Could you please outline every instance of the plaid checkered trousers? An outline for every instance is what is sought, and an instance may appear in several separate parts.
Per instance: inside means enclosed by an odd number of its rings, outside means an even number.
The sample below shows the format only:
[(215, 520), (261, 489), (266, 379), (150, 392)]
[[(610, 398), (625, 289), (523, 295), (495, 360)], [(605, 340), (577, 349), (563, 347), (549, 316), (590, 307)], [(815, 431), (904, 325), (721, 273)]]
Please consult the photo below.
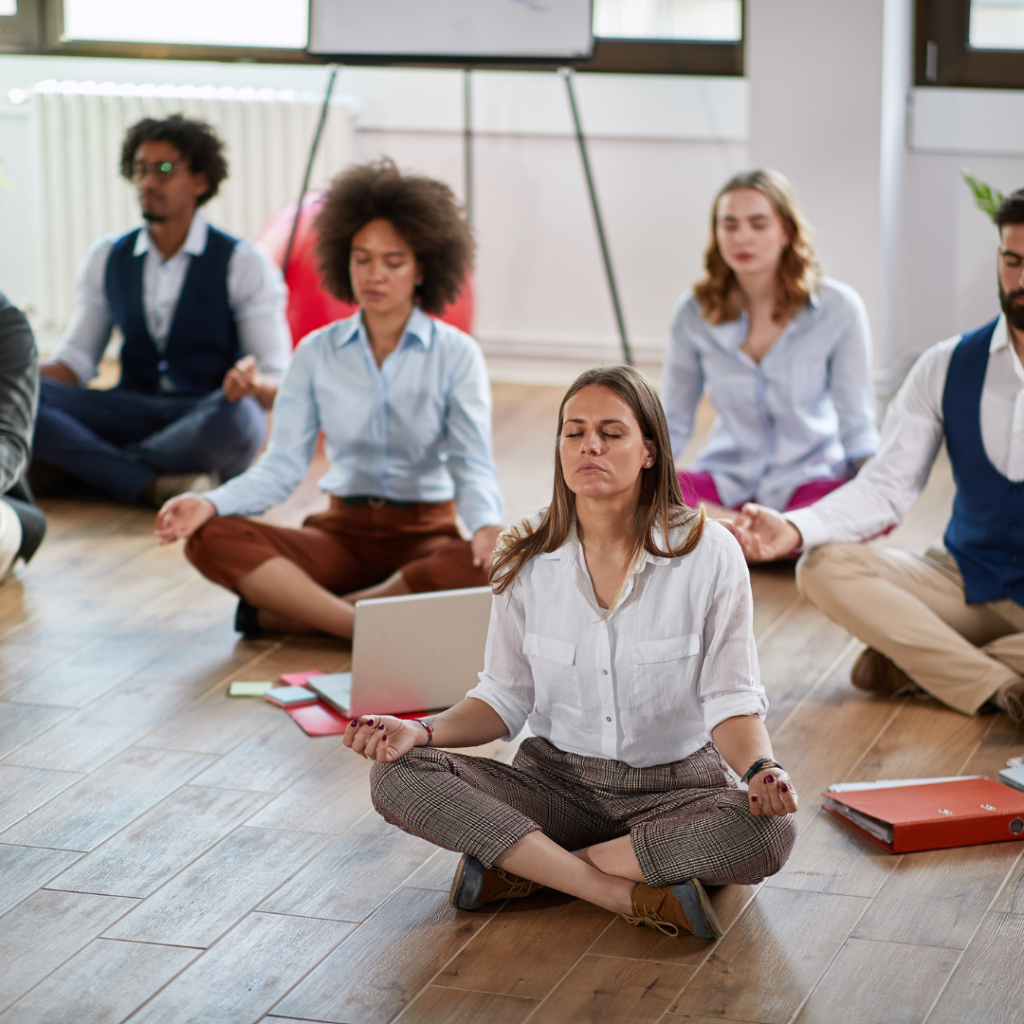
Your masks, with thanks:
[(745, 792), (737, 790), (712, 742), (677, 762), (637, 769), (622, 762), (564, 752), (540, 737), (524, 739), (512, 764), (419, 746), (392, 763), (374, 763), (370, 779), (374, 807), (389, 823), (447, 849), (470, 854), (489, 867), (521, 838), (537, 829), (566, 849), (577, 850), (628, 834), (648, 885), (672, 885), (694, 878), (711, 885), (754, 884), (782, 868), (797, 834), (791, 816), (751, 816)]

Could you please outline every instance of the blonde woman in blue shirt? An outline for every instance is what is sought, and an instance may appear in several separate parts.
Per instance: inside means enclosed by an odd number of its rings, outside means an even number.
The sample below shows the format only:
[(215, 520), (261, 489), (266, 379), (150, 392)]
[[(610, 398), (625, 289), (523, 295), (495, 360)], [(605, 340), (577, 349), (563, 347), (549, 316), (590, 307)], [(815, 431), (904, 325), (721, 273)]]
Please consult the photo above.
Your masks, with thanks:
[(663, 398), (675, 459), (680, 457), (691, 435), (697, 405), (705, 389), (718, 416), (693, 469), (678, 472), (682, 494), (687, 503), (735, 509), (750, 500), (780, 511), (807, 506), (846, 482), (877, 449), (878, 438), (871, 373), (870, 332), (864, 304), (852, 287), (821, 276), (808, 231), (788, 180), (771, 169), (736, 174), (720, 191), (712, 207), (711, 236), (705, 255), (706, 276), (678, 304), (673, 316), (663, 379)]
[[(350, 638), (357, 598), (485, 585), (503, 513), (491, 448), (491, 396), (482, 354), (471, 337), (427, 315), (454, 300), (472, 258), (473, 241), (449, 188), (433, 179), (405, 175), (387, 160), (351, 169), (334, 182), (316, 222), (324, 282), (339, 299), (359, 302), (359, 313), (308, 335), (296, 350), (274, 405), (272, 434), (265, 456), (245, 473), (205, 495), (184, 495), (166, 504), (157, 516), (156, 533), (164, 544), (187, 536), (186, 555), (204, 575), (241, 596), (235, 627), (248, 636), (265, 630), (316, 631)], [(330, 466), (319, 484), (331, 497), (329, 508), (294, 530), (246, 519), (286, 500), (305, 477), (321, 430)], [(455, 519), (457, 508), (473, 539), (462, 539)]]

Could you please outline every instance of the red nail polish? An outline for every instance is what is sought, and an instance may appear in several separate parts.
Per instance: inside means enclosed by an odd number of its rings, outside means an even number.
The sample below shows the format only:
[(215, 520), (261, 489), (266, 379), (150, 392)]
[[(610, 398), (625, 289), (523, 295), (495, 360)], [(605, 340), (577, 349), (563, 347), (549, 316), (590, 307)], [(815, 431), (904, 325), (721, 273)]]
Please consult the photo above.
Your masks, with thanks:
[(765, 777), (765, 781), (768, 785), (774, 783), (775, 779), (773, 775), (767, 775)]
[(780, 783), (780, 788), (781, 792), (785, 793), (789, 791), (789, 788), (786, 783), (782, 782), (784, 783)]
[(751, 801), (755, 803), (758, 802), (758, 798), (756, 796), (752, 796), (751, 799)]

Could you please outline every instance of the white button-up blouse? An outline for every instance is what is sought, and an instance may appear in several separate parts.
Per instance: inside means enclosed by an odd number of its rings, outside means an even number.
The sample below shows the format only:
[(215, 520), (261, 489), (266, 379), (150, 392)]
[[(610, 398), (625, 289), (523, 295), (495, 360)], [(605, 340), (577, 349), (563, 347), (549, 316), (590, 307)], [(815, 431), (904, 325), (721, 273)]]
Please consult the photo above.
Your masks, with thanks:
[[(610, 613), (598, 606), (582, 548), (574, 532), (558, 551), (537, 555), (523, 567), (511, 589), (493, 599), (483, 672), (469, 696), (485, 701), (501, 716), (513, 738), (528, 720), (532, 731), (566, 752), (621, 761), (638, 768), (681, 760), (708, 742), (712, 729), (729, 717), (766, 714), (767, 701), (761, 684), (752, 627), (752, 599), (748, 570), (737, 542), (721, 525), (709, 521), (696, 548), (684, 558), (663, 558), (643, 552)], [(684, 526), (669, 533), (674, 545), (681, 544), (689, 527)]]

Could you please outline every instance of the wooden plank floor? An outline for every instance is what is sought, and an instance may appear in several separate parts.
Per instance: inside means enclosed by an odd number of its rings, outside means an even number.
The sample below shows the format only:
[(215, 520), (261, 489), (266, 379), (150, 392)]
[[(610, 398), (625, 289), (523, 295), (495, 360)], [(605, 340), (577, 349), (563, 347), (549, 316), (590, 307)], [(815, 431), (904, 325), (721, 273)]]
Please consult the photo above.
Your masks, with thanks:
[[(924, 699), (874, 700), (850, 689), (846, 676), (860, 646), (798, 597), (790, 565), (753, 570), (756, 629), (776, 748), (804, 795), (797, 846), (784, 870), (760, 887), (727, 887), (712, 894), (728, 933), (717, 944), (633, 929), (607, 912), (549, 892), (481, 914), (454, 913), (446, 903), (455, 856), (387, 826), (370, 808), (366, 765), (331, 738), (307, 739), (282, 712), (262, 702), (226, 698), (231, 680), (273, 677), (285, 670), (339, 670), (350, 662), (347, 647), (326, 639), (237, 640), (231, 626), (234, 600), (197, 576), (176, 548), (158, 548), (150, 536), (153, 514), (95, 502), (51, 502), (49, 537), (33, 564), (0, 591), (0, 1024), (311, 1021), (357, 1024), (566, 1024), (580, 1022), (856, 1022), (1018, 1022), (1024, 1019), (1024, 868), (1017, 843), (892, 858), (821, 813), (818, 792), (833, 780), (995, 771), (1024, 744), (1000, 714), (967, 719)], [(497, 385), (494, 440), (510, 516), (539, 507), (549, 495), (554, 421), (560, 388)], [(952, 483), (943, 462), (908, 521), (888, 541), (922, 549), (937, 537), (948, 513)], [(312, 475), (274, 520), (291, 523), (322, 503)], [(513, 747), (498, 743), (486, 751), (508, 759)]]

